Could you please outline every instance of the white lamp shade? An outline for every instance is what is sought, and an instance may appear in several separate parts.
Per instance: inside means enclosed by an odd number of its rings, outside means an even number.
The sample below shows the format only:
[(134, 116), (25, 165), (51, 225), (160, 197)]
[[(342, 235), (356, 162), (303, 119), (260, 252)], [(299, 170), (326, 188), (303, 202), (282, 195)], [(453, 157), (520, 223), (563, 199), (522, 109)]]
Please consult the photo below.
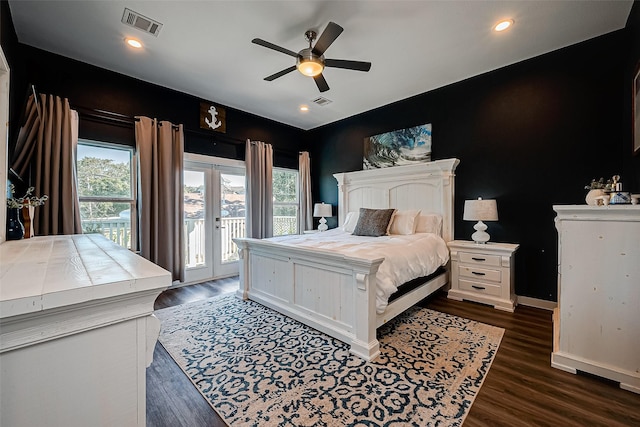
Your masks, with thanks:
[(485, 200), (479, 199), (477, 200), (466, 200), (464, 206), (463, 220), (474, 221), (497, 221), (498, 217), (496, 200)]
[(329, 204), (321, 203), (318, 203), (314, 204), (314, 209), (313, 216), (316, 217), (331, 217), (332, 215), (332, 206)]

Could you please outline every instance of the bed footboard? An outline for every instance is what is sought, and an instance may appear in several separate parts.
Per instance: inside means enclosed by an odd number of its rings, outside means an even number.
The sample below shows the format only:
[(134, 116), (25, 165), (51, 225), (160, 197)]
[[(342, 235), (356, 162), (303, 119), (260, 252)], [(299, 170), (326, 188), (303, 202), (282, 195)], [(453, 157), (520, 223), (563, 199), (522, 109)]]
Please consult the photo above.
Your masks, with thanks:
[(240, 284), (237, 295), (243, 299), (251, 299), (344, 342), (349, 344), (351, 353), (367, 360), (374, 360), (379, 354), (379, 345), (376, 335), (376, 273), (384, 258), (372, 259), (354, 258), (335, 253), (280, 245), (265, 240), (245, 238), (234, 240), (240, 251)]

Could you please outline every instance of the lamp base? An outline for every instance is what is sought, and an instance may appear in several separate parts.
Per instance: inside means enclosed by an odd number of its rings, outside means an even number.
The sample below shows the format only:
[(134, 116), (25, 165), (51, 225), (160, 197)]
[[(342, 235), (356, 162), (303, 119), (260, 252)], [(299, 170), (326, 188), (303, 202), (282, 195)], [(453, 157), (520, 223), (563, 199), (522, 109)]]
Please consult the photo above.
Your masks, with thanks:
[(323, 217), (321, 217), (321, 218), (319, 221), (318, 231), (322, 232), (327, 230), (328, 228), (328, 226), (326, 224), (327, 220)]
[(471, 236), (473, 241), (478, 244), (484, 244), (490, 240), (490, 236), (485, 230), (487, 229), (487, 225), (482, 222), (483, 221), (478, 221), (478, 223), (474, 225), (475, 232)]

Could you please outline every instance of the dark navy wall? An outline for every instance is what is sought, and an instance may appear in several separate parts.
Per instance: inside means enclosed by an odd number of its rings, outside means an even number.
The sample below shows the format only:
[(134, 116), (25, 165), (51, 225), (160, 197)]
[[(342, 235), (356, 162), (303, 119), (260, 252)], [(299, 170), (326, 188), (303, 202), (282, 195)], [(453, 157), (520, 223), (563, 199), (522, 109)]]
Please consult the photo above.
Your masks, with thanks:
[[(337, 188), (332, 173), (362, 169), (363, 139), (367, 136), (427, 123), (433, 124), (432, 145), (433, 160), (454, 157), (462, 160), (457, 170), (455, 208), (455, 238), (470, 240), (473, 223), (462, 221), (463, 200), (480, 197), (497, 199), (500, 221), (488, 225), (493, 241), (518, 243), (522, 246), (516, 256), (516, 292), (520, 295), (556, 301), (557, 273), (557, 234), (554, 224), (553, 204), (584, 204), (586, 192), (583, 188), (592, 178), (620, 174), (626, 189), (640, 192), (637, 161), (631, 156), (629, 66), (631, 51), (630, 31), (625, 29), (423, 94), (311, 131), (314, 192), (316, 199), (337, 205)], [(337, 220), (334, 216), (330, 225), (335, 226)]]

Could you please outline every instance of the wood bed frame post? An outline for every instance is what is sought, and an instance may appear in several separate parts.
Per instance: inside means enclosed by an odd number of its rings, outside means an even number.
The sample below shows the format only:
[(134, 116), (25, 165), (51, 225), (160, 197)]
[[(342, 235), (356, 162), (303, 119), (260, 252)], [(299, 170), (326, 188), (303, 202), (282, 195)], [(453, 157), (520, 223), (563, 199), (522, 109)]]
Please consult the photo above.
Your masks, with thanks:
[(355, 310), (354, 317), (353, 333), (354, 337), (349, 344), (351, 345), (350, 352), (368, 361), (374, 360), (380, 353), (379, 341), (376, 334), (377, 328), (375, 323), (369, 320), (376, 317), (376, 274), (379, 266), (384, 259), (378, 259), (369, 264), (360, 266), (361, 261), (354, 261), (354, 267), (353, 280), (355, 285), (353, 289), (355, 306), (367, 309)]

